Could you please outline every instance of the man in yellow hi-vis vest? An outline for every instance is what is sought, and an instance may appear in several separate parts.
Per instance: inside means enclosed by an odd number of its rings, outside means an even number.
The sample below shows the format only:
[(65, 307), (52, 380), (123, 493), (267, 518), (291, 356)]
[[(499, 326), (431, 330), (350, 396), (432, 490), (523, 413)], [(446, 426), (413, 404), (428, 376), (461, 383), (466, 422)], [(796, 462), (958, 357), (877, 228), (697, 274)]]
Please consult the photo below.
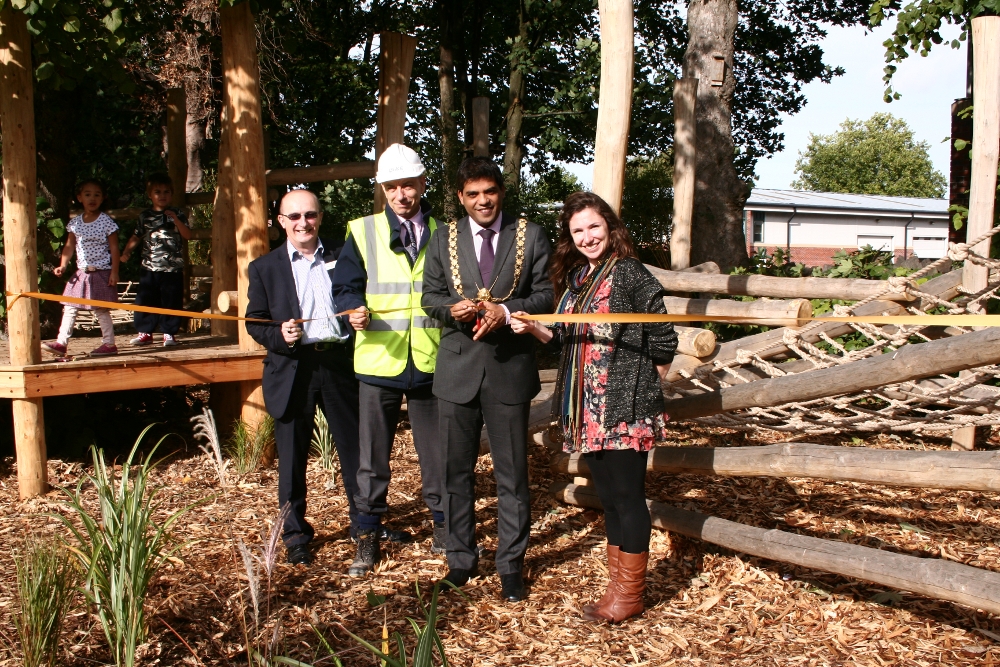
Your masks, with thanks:
[(420, 308), (425, 248), (437, 225), (423, 196), (426, 189), (425, 169), (415, 151), (401, 144), (392, 144), (379, 157), (376, 179), (386, 193), (387, 205), (384, 212), (348, 222), (348, 238), (334, 271), (333, 292), (338, 309), (364, 311), (350, 315), (350, 323), (358, 333), (355, 348), (355, 371), (360, 382), (360, 462), (356, 503), (358, 510), (358, 553), (348, 572), (351, 577), (364, 577), (381, 557), (380, 540), (410, 541), (411, 535), (382, 526), (391, 474), (390, 457), (404, 394), (421, 469), (423, 498), (433, 515), (433, 553), (446, 551), (443, 498), (444, 459), (438, 435), (438, 406), (431, 387), (442, 326)]

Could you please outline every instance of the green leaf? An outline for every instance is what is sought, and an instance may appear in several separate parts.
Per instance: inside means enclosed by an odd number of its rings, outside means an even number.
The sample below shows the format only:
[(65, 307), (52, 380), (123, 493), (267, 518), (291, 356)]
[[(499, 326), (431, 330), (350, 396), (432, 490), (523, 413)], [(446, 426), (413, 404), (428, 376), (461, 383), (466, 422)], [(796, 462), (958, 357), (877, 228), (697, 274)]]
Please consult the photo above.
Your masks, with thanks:
[(368, 603), (371, 607), (377, 607), (386, 602), (386, 596), (382, 595), (375, 594), (373, 590), (370, 588), (366, 595)]
[(108, 29), (109, 32), (114, 33), (121, 26), (123, 21), (122, 14), (122, 10), (119, 8), (114, 8), (108, 15), (104, 17), (103, 22), (104, 26)]
[(925, 530), (908, 523), (904, 522), (899, 523), (900, 528), (904, 531), (908, 531), (913, 532), (920, 534), (926, 534)]
[(63, 26), (63, 31), (71, 33), (76, 33), (80, 32), (81, 22), (79, 18), (73, 17), (65, 22)]
[(954, 143), (955, 150), (961, 151), (965, 149), (969, 145), (968, 141), (961, 139), (956, 139)]
[(50, 61), (42, 63), (36, 67), (35, 72), (36, 79), (39, 81), (43, 81), (51, 77), (55, 71), (55, 65)]

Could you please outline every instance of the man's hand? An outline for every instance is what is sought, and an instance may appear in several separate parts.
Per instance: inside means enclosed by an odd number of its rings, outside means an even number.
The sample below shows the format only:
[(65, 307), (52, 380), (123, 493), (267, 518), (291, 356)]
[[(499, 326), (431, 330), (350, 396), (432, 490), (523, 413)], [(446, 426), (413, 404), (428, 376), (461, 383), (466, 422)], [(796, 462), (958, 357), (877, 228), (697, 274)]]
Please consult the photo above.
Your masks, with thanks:
[(477, 312), (477, 307), (475, 303), (467, 299), (453, 305), (450, 310), (452, 317), (459, 322), (471, 322), (476, 318)]
[(303, 335), (303, 331), (301, 327), (294, 319), (291, 319), (281, 324), (281, 332), (284, 340), (289, 347), (294, 346)]
[(486, 335), (491, 332), (506, 324), (506, 311), (500, 305), (484, 301), (479, 303), (478, 307), (484, 311), (482, 316), (478, 324), (473, 340), (479, 340)]
[(352, 327), (357, 331), (362, 331), (366, 329), (370, 321), (370, 315), (367, 308), (365, 306), (361, 306), (357, 311), (353, 312), (349, 315), (349, 321)]

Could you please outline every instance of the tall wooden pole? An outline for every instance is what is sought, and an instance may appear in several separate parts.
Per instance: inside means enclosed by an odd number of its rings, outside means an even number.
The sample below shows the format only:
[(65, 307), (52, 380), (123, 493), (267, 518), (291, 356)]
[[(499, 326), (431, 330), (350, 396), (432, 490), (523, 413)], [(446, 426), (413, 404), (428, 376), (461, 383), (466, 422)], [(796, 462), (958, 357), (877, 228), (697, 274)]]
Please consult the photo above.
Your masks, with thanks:
[[(1000, 159), (1000, 16), (981, 16), (972, 20), (972, 43), (974, 61), (972, 162), (967, 239), (971, 241), (990, 230), (993, 225), (998, 163)], [(963, 287), (970, 292), (979, 292), (987, 286), (989, 269), (967, 261), (963, 270)], [(975, 427), (964, 427), (953, 432), (953, 449), (973, 449), (975, 442)], [(982, 256), (989, 256), (990, 241), (986, 240), (970, 249)]]
[[(36, 203), (36, 145), (33, 100), (33, 70), (31, 62), (31, 44), (24, 13), (13, 10), (7, 2), (0, 11), (0, 135), (2, 139), (3, 181), (3, 219), (6, 289), (13, 292), (37, 290)], [(13, 399), (13, 417), (20, 498), (24, 499), (45, 493), (48, 489), (43, 405), (41, 399)], [(22, 366), (41, 362), (38, 302), (32, 299), (21, 298), (9, 303), (7, 316), (11, 366)]]
[[(237, 279), (239, 296), (238, 313), (244, 316), (248, 303), (248, 267), (251, 261), (269, 251), (267, 220), (264, 143), (261, 113), (259, 74), (255, 27), (249, 1), (232, 6), (223, 6), (220, 11), (223, 46), (223, 64), (226, 92), (228, 99), (228, 119), (230, 134), (229, 151), (232, 163), (232, 196), (236, 245)], [(259, 381), (242, 382), (243, 409), (242, 418), (253, 429), (266, 415)], [(262, 348), (249, 336), (242, 322), (238, 328), (239, 344), (241, 350), (254, 350)]]
[(473, 98), (472, 102), (473, 126), (473, 155), (487, 157), (490, 155), (489, 114), (490, 98), (483, 96)]
[[(380, 37), (379, 92), (375, 149), (376, 162), (385, 149), (394, 143), (403, 143), (404, 135), (408, 92), (417, 42), (416, 38), (392, 32), (381, 32)], [(386, 201), (381, 187), (376, 184), (373, 211), (378, 214), (384, 209)]]
[[(186, 140), (187, 130), (187, 108), (185, 91), (182, 87), (167, 90), (166, 101), (167, 168), (172, 184), (173, 195), (171, 205), (177, 208), (183, 208), (185, 204), (188, 165)], [(190, 265), (189, 244), (187, 240), (182, 240), (182, 254), (185, 260), (183, 301), (185, 305), (189, 300), (190, 284)]]
[(601, 43), (601, 68), (600, 95), (595, 144), (593, 192), (603, 198), (615, 211), (619, 213), (622, 199), (630, 122), (633, 75), (634, 44), (633, 0), (599, 0)]
[(674, 191), (673, 221), (670, 243), (671, 270), (681, 270), (690, 267), (691, 228), (694, 206), (696, 178), (696, 107), (698, 78), (682, 78), (676, 80), (673, 93), (675, 128), (674, 148), (675, 160), (673, 181)]

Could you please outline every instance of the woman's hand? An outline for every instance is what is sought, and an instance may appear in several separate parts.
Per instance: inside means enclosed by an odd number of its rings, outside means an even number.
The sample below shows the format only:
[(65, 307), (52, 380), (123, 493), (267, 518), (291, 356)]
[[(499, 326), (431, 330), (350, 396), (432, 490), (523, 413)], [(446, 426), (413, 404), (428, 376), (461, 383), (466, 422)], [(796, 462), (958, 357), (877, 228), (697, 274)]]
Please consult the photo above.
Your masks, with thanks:
[(510, 325), (513, 332), (519, 334), (530, 333), (538, 340), (543, 343), (549, 342), (553, 337), (553, 332), (536, 321), (519, 319), (519, 317), (529, 315), (526, 311), (518, 311), (511, 314), (511, 321)]
[(661, 379), (661, 382), (667, 382), (667, 375), (670, 368), (670, 364), (666, 364), (664, 365), (656, 365), (657, 371)]
[(65, 271), (67, 267), (62, 265), (58, 266), (53, 269), (53, 274), (58, 277), (61, 277)]
[(108, 285), (110, 287), (117, 287), (118, 279), (119, 278), (118, 271), (114, 269), (112, 269), (109, 276)]

